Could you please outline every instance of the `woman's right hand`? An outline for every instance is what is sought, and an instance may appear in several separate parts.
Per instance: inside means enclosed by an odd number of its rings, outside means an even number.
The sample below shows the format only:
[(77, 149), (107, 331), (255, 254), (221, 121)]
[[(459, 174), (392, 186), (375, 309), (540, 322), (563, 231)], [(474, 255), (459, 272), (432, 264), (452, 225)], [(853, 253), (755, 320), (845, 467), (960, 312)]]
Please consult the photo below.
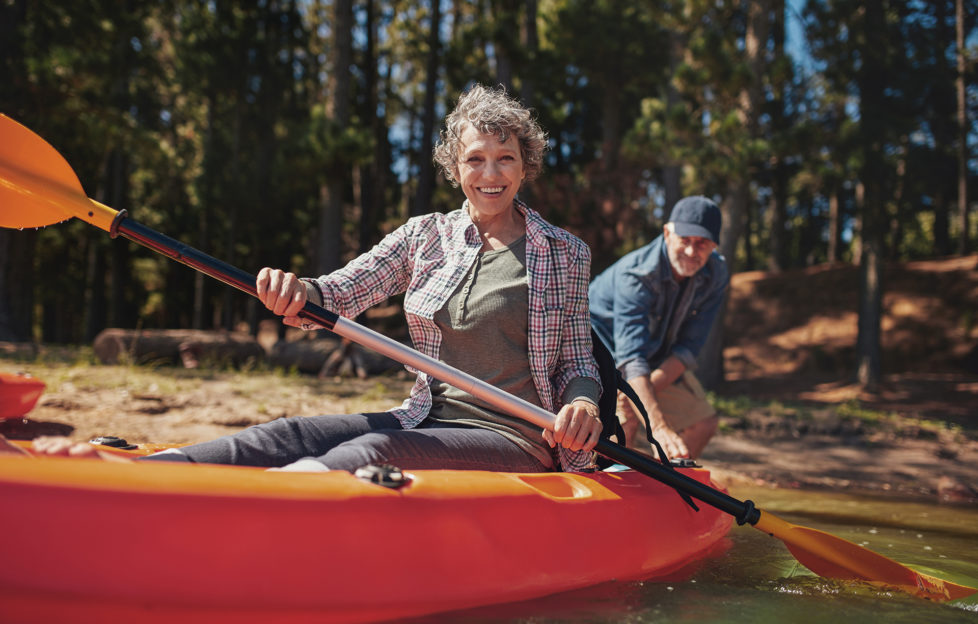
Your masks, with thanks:
[(303, 327), (305, 322), (297, 316), (299, 311), (303, 308), (307, 300), (307, 293), (304, 283), (293, 273), (266, 267), (259, 271), (256, 281), (257, 296), (267, 308), (277, 315), (281, 315), (285, 324), (296, 327)]

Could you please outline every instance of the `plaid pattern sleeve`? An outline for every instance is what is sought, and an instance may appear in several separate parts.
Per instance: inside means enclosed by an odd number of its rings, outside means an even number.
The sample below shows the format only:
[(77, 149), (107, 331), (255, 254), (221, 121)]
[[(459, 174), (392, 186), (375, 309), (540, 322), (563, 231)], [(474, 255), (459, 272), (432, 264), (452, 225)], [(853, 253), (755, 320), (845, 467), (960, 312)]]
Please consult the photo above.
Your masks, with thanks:
[[(572, 379), (580, 377), (591, 377), (600, 385), (598, 369), (593, 358), (587, 292), (590, 269), (590, 250), (582, 243), (579, 253), (570, 258), (565, 275), (567, 282), (564, 321), (558, 366), (554, 376), (554, 386), (557, 390), (557, 397), (563, 396), (563, 392)], [(559, 458), (564, 471), (580, 471), (594, 468), (594, 452), (574, 452), (559, 446)]]

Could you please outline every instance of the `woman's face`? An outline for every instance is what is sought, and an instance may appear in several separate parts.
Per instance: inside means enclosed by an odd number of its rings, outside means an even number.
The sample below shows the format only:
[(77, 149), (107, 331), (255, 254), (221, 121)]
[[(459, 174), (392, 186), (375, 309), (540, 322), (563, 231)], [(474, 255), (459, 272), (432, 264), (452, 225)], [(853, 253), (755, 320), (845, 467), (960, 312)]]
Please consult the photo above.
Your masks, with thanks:
[(506, 142), (500, 142), (497, 136), (482, 133), (468, 123), (460, 136), (459, 157), (456, 176), (465, 195), (471, 205), (473, 219), (498, 216), (512, 207), (513, 201), (524, 177), (524, 168), (518, 140), (511, 134)]

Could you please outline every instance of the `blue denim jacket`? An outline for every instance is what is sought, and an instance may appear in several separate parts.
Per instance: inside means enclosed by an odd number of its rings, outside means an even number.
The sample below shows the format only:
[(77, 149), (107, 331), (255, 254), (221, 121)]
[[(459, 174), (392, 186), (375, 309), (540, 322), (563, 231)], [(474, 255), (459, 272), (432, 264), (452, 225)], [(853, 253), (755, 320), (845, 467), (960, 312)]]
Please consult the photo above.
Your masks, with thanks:
[(696, 368), (696, 359), (720, 310), (729, 281), (729, 273), (723, 257), (715, 251), (702, 269), (689, 279), (684, 291), (673, 277), (663, 236), (661, 235), (650, 243), (624, 256), (594, 279), (589, 286), (590, 315), (593, 328), (609, 347), (616, 363), (626, 380), (649, 374), (671, 355), (675, 355), (690, 371)]

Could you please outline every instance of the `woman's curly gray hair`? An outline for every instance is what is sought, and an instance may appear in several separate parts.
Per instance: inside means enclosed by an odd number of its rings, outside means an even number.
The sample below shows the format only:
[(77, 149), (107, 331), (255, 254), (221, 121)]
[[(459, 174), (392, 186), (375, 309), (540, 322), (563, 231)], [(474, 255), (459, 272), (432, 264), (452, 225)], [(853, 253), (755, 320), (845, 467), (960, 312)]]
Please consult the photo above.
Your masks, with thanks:
[(434, 150), (434, 160), (441, 168), (446, 178), (456, 188), (459, 183), (456, 176), (460, 147), (460, 138), (467, 124), (472, 124), (480, 133), (494, 135), (503, 143), (512, 135), (516, 137), (520, 148), (526, 182), (535, 179), (542, 169), (543, 157), (548, 145), (546, 135), (529, 110), (516, 100), (508, 96), (503, 88), (488, 88), (476, 84), (460, 97), (455, 108), (446, 118), (446, 128), (440, 132), (440, 139)]

